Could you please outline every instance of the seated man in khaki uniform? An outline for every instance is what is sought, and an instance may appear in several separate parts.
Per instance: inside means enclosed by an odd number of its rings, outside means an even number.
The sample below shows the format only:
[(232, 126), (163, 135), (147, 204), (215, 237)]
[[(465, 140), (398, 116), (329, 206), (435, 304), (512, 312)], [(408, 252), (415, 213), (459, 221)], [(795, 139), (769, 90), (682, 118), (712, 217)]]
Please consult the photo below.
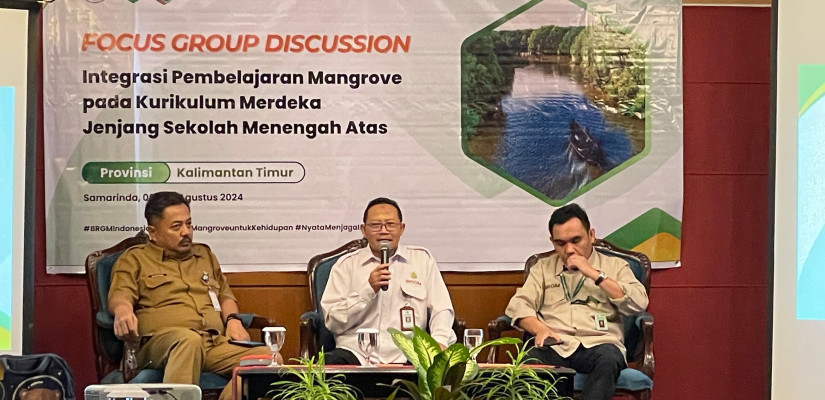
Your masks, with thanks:
[(513, 326), (535, 335), (536, 346), (528, 354), (531, 362), (570, 367), (579, 372), (589, 374), (582, 391), (582, 400), (606, 400), (612, 397), (621, 370), (626, 367), (623, 339), (623, 316), (643, 312), (649, 303), (644, 287), (635, 277), (627, 262), (620, 258), (607, 256), (594, 250), (595, 230), (591, 228), (587, 213), (576, 204), (570, 204), (556, 210), (551, 216), (549, 226), (555, 253), (541, 260), (531, 268), (527, 280), (510, 301), (506, 313), (513, 321)]
[[(175, 192), (159, 192), (151, 195), (144, 210), (148, 225), (149, 242), (129, 248), (118, 259), (113, 268), (111, 284), (108, 298), (109, 310), (115, 316), (114, 333), (123, 340), (139, 340), (143, 343), (137, 355), (138, 365), (164, 369), (164, 383), (198, 384), (201, 372), (213, 372), (228, 378), (242, 356), (256, 354), (270, 354), (266, 346), (248, 348), (228, 343), (229, 339), (250, 340), (249, 336), (239, 318), (236, 300), (221, 270), (217, 259), (208, 246), (192, 242), (193, 232), (188, 199)], [(231, 391), (225, 389), (220, 398), (228, 398)]]

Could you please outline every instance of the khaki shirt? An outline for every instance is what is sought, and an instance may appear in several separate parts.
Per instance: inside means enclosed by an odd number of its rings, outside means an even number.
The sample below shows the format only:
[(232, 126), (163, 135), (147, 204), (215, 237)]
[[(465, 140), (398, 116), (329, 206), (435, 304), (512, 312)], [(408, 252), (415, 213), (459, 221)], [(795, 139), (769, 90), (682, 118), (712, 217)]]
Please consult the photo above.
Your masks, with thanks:
[[(637, 314), (645, 310), (648, 304), (648, 298), (644, 287), (635, 277), (627, 262), (620, 258), (603, 255), (594, 249), (588, 261), (594, 268), (603, 272), (610, 278), (618, 282), (625, 294), (622, 298), (612, 299), (591, 280), (587, 278), (579, 271), (564, 272), (562, 260), (555, 254), (540, 260), (532, 267), (525, 283), (516, 293), (509, 303), (505, 313), (513, 320), (513, 326), (518, 328), (517, 323), (522, 318), (534, 316), (551, 328), (565, 343), (553, 347), (561, 357), (569, 357), (581, 344), (587, 348), (600, 344), (608, 343), (616, 345), (622, 353), (627, 353), (623, 343), (623, 315)], [(567, 300), (562, 282), (563, 275), (568, 288), (568, 293), (572, 294), (583, 277), (583, 287), (572, 299), (586, 300), (590, 295), (598, 301), (598, 305), (592, 301), (585, 304), (573, 304)], [(606, 330), (597, 329), (596, 315), (604, 315), (607, 319)]]
[(124, 298), (133, 304), (138, 322), (138, 329), (141, 336), (151, 335), (164, 327), (182, 327), (200, 331), (211, 331), (223, 334), (225, 330), (220, 312), (216, 311), (209, 294), (210, 289), (214, 292), (220, 302), (235, 298), (221, 271), (218, 261), (207, 245), (194, 243), (192, 251), (187, 258), (180, 260), (167, 256), (163, 249), (151, 243), (147, 243), (130, 247), (117, 260), (112, 271), (111, 284), (108, 297), (110, 302), (115, 298)]

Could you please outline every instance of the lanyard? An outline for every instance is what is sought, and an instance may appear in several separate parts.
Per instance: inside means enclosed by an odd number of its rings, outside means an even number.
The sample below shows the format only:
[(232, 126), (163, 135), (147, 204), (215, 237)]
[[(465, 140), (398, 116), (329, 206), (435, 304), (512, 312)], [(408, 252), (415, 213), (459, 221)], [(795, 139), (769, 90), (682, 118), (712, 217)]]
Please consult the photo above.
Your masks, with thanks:
[(566, 281), (564, 273), (562, 273), (560, 277), (561, 279), (561, 284), (563, 288), (566, 300), (573, 303), (576, 296), (584, 285), (585, 278), (583, 275), (578, 282), (572, 294), (569, 292), (569, 288)]

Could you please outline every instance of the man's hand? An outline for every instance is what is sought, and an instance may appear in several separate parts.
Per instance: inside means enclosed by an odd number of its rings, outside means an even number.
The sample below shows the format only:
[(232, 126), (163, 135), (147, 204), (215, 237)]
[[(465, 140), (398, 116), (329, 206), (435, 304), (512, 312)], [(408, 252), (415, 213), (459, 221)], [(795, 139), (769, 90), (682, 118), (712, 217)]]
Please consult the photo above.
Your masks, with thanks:
[(240, 320), (234, 319), (230, 319), (226, 326), (226, 335), (229, 339), (236, 340), (250, 340), (250, 337)]
[(551, 338), (556, 342), (560, 342), (561, 338), (550, 328), (545, 326), (544, 328), (539, 330), (535, 335), (535, 346), (542, 347), (546, 339)]
[(537, 317), (532, 316), (519, 319), (517, 324), (523, 329), (535, 336), (535, 346), (539, 347), (543, 346), (544, 341), (548, 338), (552, 338), (556, 341), (561, 341), (560, 337), (552, 329), (542, 322), (537, 319)]
[(138, 321), (131, 307), (120, 307), (116, 310), (113, 327), (115, 335), (120, 339), (124, 341), (131, 340), (136, 340), (139, 338), (138, 329)]
[(567, 265), (569, 269), (574, 267), (579, 270), (582, 274), (591, 279), (594, 280), (599, 276), (599, 272), (592, 267), (587, 258), (581, 255), (575, 253), (568, 256), (567, 261)]
[(369, 284), (373, 289), (376, 294), (382, 286), (389, 285), (390, 277), (389, 264), (381, 264), (374, 269), (370, 274), (369, 279)]

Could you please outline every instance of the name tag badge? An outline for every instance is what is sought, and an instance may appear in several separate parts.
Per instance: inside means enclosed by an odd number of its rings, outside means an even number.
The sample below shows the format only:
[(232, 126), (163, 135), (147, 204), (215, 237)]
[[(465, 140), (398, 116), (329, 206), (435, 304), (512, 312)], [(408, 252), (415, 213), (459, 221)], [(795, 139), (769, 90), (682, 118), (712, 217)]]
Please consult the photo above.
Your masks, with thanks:
[(221, 308), (220, 303), (216, 294), (213, 289), (209, 289), (208, 292), (211, 301), (214, 309), (215, 309), (215, 311), (221, 312)]
[(608, 330), (608, 326), (607, 317), (604, 315), (600, 314), (596, 314), (595, 317), (595, 329), (601, 331), (606, 331)]
[(414, 309), (408, 305), (400, 308), (401, 330), (404, 331), (412, 331), (415, 324), (415, 320)]

